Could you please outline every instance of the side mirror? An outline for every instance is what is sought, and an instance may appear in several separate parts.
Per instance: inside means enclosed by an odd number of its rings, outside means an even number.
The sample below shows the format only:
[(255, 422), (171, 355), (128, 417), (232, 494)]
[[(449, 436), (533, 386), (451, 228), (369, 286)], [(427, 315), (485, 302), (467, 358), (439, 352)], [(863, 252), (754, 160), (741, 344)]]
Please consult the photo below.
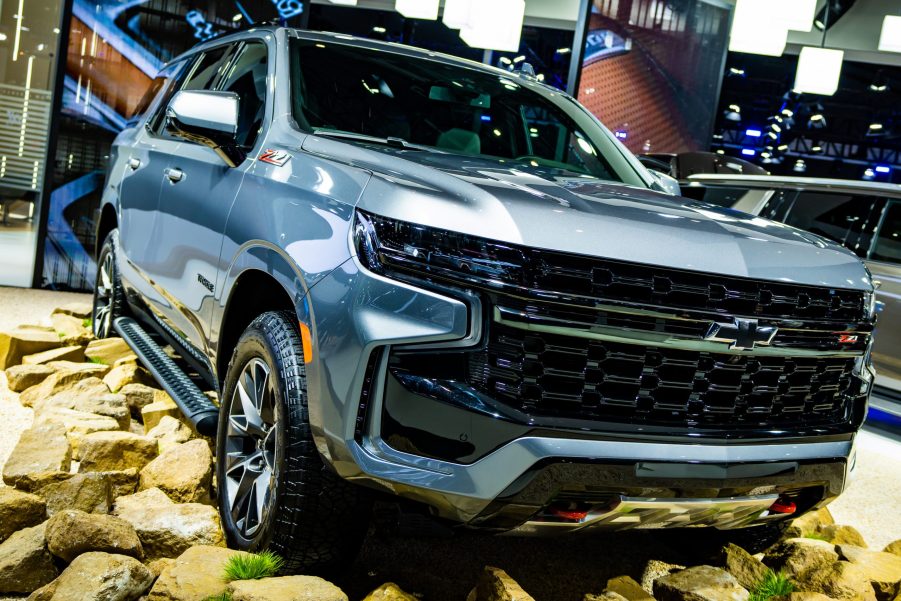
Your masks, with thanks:
[(649, 169), (648, 171), (654, 180), (653, 188), (661, 192), (676, 196), (681, 196), (681, 188), (678, 180), (665, 173)]
[(231, 167), (235, 167), (242, 163), (246, 157), (246, 152), (236, 143), (236, 135), (238, 127), (239, 96), (232, 92), (202, 91), (179, 91), (174, 95), (166, 110), (166, 131), (171, 135), (210, 147)]

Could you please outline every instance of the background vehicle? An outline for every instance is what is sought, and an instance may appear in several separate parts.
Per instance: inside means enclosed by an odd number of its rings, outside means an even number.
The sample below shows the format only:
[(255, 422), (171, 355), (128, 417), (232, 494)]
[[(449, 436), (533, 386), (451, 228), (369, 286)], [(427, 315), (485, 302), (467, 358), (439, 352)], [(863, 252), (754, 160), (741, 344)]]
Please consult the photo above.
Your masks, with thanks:
[[(100, 221), (95, 331), (122, 334), (201, 432), (216, 433), (219, 506), (230, 544), (243, 549), (274, 548), (292, 569), (321, 570), (340, 566), (365, 533), (369, 496), (363, 486), (414, 502), (438, 520), (493, 532), (540, 533), (605, 528), (707, 526), (725, 529), (771, 524), (828, 502), (842, 491), (853, 462), (853, 438), (862, 421), (872, 377), (866, 355), (870, 342), (872, 285), (860, 260), (847, 250), (775, 223), (676, 200), (582, 106), (532, 78), (410, 48), (279, 28), (262, 28), (208, 43), (168, 66), (147, 112), (117, 139)], [(201, 393), (198, 384), (220, 391), (218, 408)], [(170, 343), (184, 359), (179, 366), (159, 346)]]
[(806, 230), (842, 244), (864, 260), (874, 279), (881, 283), (876, 292), (880, 313), (872, 356), (877, 371), (876, 385), (881, 395), (901, 400), (901, 186), (881, 183), (816, 178), (743, 175), (692, 175), (682, 189), (685, 196), (782, 222)]

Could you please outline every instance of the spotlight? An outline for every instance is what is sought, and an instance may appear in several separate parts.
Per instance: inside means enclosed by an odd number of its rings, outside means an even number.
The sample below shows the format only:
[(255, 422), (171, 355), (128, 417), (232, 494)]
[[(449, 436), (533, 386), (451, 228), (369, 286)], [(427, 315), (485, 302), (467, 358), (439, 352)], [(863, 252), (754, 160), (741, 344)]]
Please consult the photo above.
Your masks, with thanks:
[(373, 28), (372, 26), (372, 31), (376, 33), (386, 33), (386, 28), (379, 26), (374, 26)]
[(238, 22), (242, 20), (243, 19), (243, 15), (240, 13), (235, 13), (237, 14), (233, 15), (232, 20), (234, 22)]
[(821, 31), (825, 31), (829, 29), (851, 9), (855, 4), (857, 0), (827, 0), (824, 6), (817, 14), (814, 20), (814, 26)]
[(735, 104), (731, 104), (724, 113), (725, 119), (730, 121), (737, 122), (741, 121), (741, 109), (739, 105)]
[(867, 168), (864, 172), (862, 179), (866, 181), (871, 181), (876, 178), (875, 177), (875, 173), (873, 169), (871, 168)]
[(823, 150), (821, 146), (817, 145), (811, 147), (810, 152), (814, 154), (817, 154), (822, 153)]
[(740, 68), (730, 67), (727, 75), (730, 77), (745, 77), (746, 73), (745, 70)]
[(777, 148), (778, 151), (783, 152), (787, 151), (789, 148), (790, 147), (786, 144), (781, 144), (783, 145), (779, 145)]
[(812, 129), (821, 129), (826, 127), (827, 125), (826, 119), (822, 113), (816, 113), (809, 116), (808, 127)]
[(793, 167), (793, 171), (797, 173), (804, 173), (807, 167), (805, 161), (802, 159), (798, 159)]
[(883, 125), (880, 123), (876, 122), (869, 124), (869, 130), (872, 131), (880, 131), (883, 129)]

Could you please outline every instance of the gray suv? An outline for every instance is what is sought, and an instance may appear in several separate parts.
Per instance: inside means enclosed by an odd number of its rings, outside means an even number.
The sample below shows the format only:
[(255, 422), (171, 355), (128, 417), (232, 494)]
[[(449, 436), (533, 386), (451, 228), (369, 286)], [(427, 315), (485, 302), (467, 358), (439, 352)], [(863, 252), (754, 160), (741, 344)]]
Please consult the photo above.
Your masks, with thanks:
[[(128, 342), (200, 432), (216, 436), (218, 497), (223, 524), (232, 547), (276, 550), (294, 570), (325, 571), (352, 556), (365, 533), (373, 498), (393, 498), (444, 523), (493, 532), (554, 533), (610, 528), (707, 526), (772, 532), (789, 517), (827, 503), (843, 490), (854, 461), (854, 437), (863, 420), (873, 377), (869, 359), (873, 322), (873, 285), (860, 258), (838, 245), (785, 225), (673, 196), (577, 101), (531, 77), (409, 47), (281, 28), (260, 28), (206, 43), (163, 69), (135, 120), (116, 140), (101, 210), (94, 326), (99, 337), (118, 333)], [(200, 390), (218, 391), (218, 403)]]

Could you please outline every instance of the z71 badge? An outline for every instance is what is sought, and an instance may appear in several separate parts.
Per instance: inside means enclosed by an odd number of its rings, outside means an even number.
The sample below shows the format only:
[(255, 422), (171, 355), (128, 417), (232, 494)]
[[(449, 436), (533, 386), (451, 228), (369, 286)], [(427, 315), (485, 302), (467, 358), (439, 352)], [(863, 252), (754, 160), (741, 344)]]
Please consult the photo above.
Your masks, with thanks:
[(285, 151), (270, 149), (265, 149), (259, 157), (259, 161), (272, 164), (278, 166), (283, 166), (291, 159), (291, 155)]

